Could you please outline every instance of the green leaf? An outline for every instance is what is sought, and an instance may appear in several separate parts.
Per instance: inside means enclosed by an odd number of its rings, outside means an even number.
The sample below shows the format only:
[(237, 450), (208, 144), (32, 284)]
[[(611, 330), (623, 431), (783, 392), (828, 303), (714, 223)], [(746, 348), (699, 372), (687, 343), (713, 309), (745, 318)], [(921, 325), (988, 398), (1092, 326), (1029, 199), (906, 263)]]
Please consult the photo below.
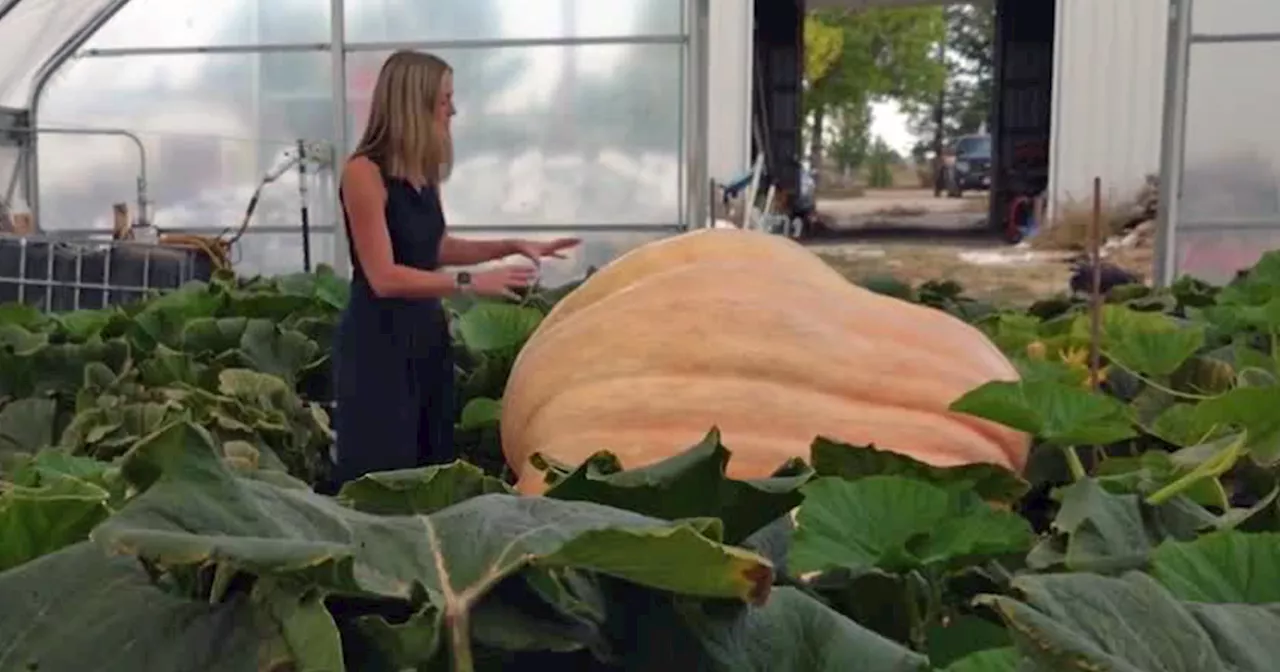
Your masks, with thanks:
[(369, 474), (344, 485), (338, 495), (338, 500), (348, 506), (367, 513), (384, 515), (436, 513), (453, 505), (484, 494), (503, 493), (511, 494), (512, 490), (502, 481), (487, 475), (477, 467), (460, 461), (444, 466), (435, 466)]
[(543, 314), (535, 308), (494, 302), (480, 302), (464, 312), (453, 324), (461, 340), (470, 351), (481, 353), (499, 352), (503, 353), (516, 351), (530, 338), (541, 322)]
[(460, 415), (458, 429), (462, 431), (468, 431), (481, 429), (498, 425), (501, 417), (501, 401), (485, 397), (477, 397), (469, 400), (464, 407)]
[(1159, 531), (1148, 527), (1139, 497), (1131, 494), (1114, 494), (1107, 492), (1097, 480), (1087, 479), (1061, 489), (1062, 504), (1052, 525), (1058, 536), (1043, 540), (1027, 559), (1032, 569), (1046, 569), (1060, 565), (1074, 571), (1109, 572), (1140, 567), (1146, 562), (1149, 552), (1163, 539)]
[(874, 476), (851, 482), (833, 478), (818, 479), (804, 487), (805, 500), (796, 517), (796, 529), (788, 561), (790, 571), (797, 575), (840, 568), (858, 574), (875, 569), (898, 572), (929, 567), (952, 569), (986, 558), (1028, 550), (1034, 537), (1027, 522), (1011, 512), (995, 510), (973, 492), (948, 490), (931, 484), (894, 476)]
[(764, 606), (741, 608), (735, 612), (717, 613), (709, 609), (686, 608), (683, 612), (684, 621), (700, 640), (714, 665), (711, 669), (735, 672), (921, 672), (930, 669), (924, 657), (899, 644), (874, 633), (794, 588), (780, 587)]
[[(179, 598), (155, 586), (133, 558), (108, 558), (92, 545), (83, 542), (0, 575), (0, 670), (50, 671), (92, 669), (96, 672), (236, 672), (282, 668), (294, 659), (276, 626), (241, 596), (217, 605)], [(317, 668), (299, 667), (310, 672), (320, 672)]]
[(1114, 443), (1137, 436), (1127, 407), (1120, 401), (1079, 388), (1048, 380), (1019, 382), (993, 381), (967, 393), (951, 405), (951, 410), (984, 418), (1033, 435), (1049, 443), (1066, 446)]
[(1151, 560), (1151, 574), (1180, 600), (1211, 603), (1280, 604), (1280, 533), (1247, 534), (1233, 531), (1221, 531), (1187, 542), (1167, 541), (1154, 550)]
[(1014, 647), (1005, 647), (973, 653), (963, 658), (953, 662), (945, 668), (944, 672), (1018, 672), (1023, 669), (1021, 665), (1023, 658)]
[(1280, 387), (1261, 388), (1257, 387), (1241, 387), (1222, 395), (1202, 402), (1196, 408), (1198, 426), (1229, 426), (1247, 432), (1246, 450), (1260, 463), (1269, 466), (1280, 462), (1280, 413), (1275, 412), (1280, 406)]
[(946, 468), (932, 466), (905, 455), (877, 449), (873, 446), (856, 446), (819, 437), (811, 445), (811, 455), (814, 471), (821, 476), (834, 476), (849, 480), (857, 480), (868, 476), (885, 475), (901, 476), (942, 486), (974, 491), (985, 500), (993, 502), (1013, 502), (1025, 495), (1030, 485), (1016, 474), (999, 466), (988, 464), (977, 464)]
[(0, 457), (9, 454), (22, 453), (33, 454), (53, 443), (57, 406), (55, 399), (33, 397), (16, 400), (6, 404), (0, 412)]
[[(1184, 325), (1179, 324), (1163, 314), (1137, 311), (1120, 306), (1108, 305), (1102, 309), (1102, 346), (1107, 358), (1129, 370), (1151, 376), (1168, 376), (1180, 368), (1188, 359), (1202, 348), (1205, 342), (1204, 326), (1196, 323)], [(1078, 333), (1088, 334), (1088, 316), (1082, 316), (1074, 327)]]
[(1273, 636), (1280, 623), (1277, 608), (1230, 604), (1197, 604), (1180, 602), (1148, 575), (1132, 572), (1119, 579), (1084, 573), (1060, 575), (1024, 576), (1014, 580), (1014, 588), (1025, 595), (1025, 602), (1002, 596), (983, 596), (978, 602), (993, 607), (1010, 626), (1021, 652), (1046, 670), (1105, 670), (1117, 672), (1268, 672), (1280, 653), (1280, 642)]
[(84, 481), (64, 477), (59, 479), (49, 478), (49, 482), (38, 487), (12, 486), (0, 482), (0, 571), (4, 571), (65, 547), (85, 540), (92, 529), (109, 515), (108, 502), (112, 496), (107, 490)]
[(138, 443), (126, 459), (125, 474), (146, 490), (92, 533), (92, 539), (111, 551), (138, 555), (169, 571), (215, 563), (253, 574), (303, 577), (326, 591), (407, 601), (424, 594), (443, 612), (454, 643), (467, 630), (472, 609), (502, 580), (530, 567), (585, 569), (653, 588), (699, 597), (729, 598), (757, 603), (767, 598), (774, 573), (764, 558), (717, 543), (720, 527), (717, 521), (695, 520), (671, 523), (595, 504), (493, 494), (473, 498), (430, 515), (378, 516), (356, 511), (312, 492), (236, 476), (217, 456), (206, 432), (193, 425), (181, 422)]
[(721, 444), (719, 431), (714, 429), (698, 444), (684, 452), (655, 464), (638, 469), (619, 471), (616, 460), (606, 453), (594, 456), (572, 472), (558, 480), (543, 496), (561, 500), (594, 502), (666, 520), (707, 517), (721, 519), (726, 543), (737, 544), (797, 506), (804, 500), (799, 489), (811, 478), (812, 472), (806, 467), (784, 476), (750, 481), (730, 480), (725, 471), (732, 454)]
[(926, 638), (929, 659), (935, 667), (951, 666), (954, 662), (966, 658), (971, 658), (976, 654), (990, 650), (1011, 650), (1012, 642), (1006, 629), (999, 623), (969, 614), (959, 614), (949, 618), (945, 624), (935, 623), (928, 628)]

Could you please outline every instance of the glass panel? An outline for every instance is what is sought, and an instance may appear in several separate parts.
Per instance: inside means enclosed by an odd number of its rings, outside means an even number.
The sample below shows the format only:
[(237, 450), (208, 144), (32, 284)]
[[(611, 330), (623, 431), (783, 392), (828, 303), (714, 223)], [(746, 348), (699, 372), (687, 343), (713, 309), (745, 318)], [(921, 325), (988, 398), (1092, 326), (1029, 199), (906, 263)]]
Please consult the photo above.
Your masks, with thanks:
[(328, 43), (330, 38), (330, 0), (153, 0), (131, 0), (86, 46), (92, 48), (172, 47), (305, 43)]
[(581, 37), (614, 37), (645, 34), (677, 35), (682, 31), (682, 0), (411, 0), (348, 0), (346, 6), (347, 38), (354, 42), (471, 40), (478, 39), (513, 39)]
[[(566, 253), (566, 260), (548, 260), (543, 263), (541, 281), (545, 286), (556, 286), (582, 278), (590, 267), (599, 268), (628, 251), (643, 244), (671, 235), (667, 233), (628, 232), (624, 233), (586, 231), (576, 235), (584, 241), (579, 247)], [(455, 231), (453, 234), (476, 240), (488, 240), (511, 237), (511, 234), (470, 233)], [(548, 233), (532, 230), (523, 237), (534, 240), (547, 240), (563, 237), (564, 233)], [(503, 262), (494, 262), (478, 267), (482, 269)]]
[(1233, 218), (1280, 219), (1280, 135), (1276, 131), (1275, 109), (1280, 108), (1280, 87), (1269, 69), (1280, 59), (1280, 43), (1268, 44), (1200, 44), (1193, 47), (1189, 71), (1185, 155), (1181, 218), (1186, 221), (1220, 221)]
[(1195, 34), (1235, 34), (1269, 32), (1280, 32), (1280, 4), (1274, 0), (1201, 0), (1194, 3), (1192, 15), (1192, 29)]
[(1204, 231), (1182, 232), (1177, 235), (1177, 264), (1175, 271), (1177, 275), (1191, 275), (1216, 284), (1225, 284), (1234, 278), (1237, 272), (1252, 267), (1267, 250), (1280, 249), (1280, 230), (1272, 231)]
[(22, 108), (27, 107), (32, 78), (41, 66), (82, 26), (89, 22), (93, 16), (108, 4), (110, 0), (20, 0), (14, 8), (0, 20), (0, 106)]
[[(300, 229), (297, 233), (247, 233), (233, 249), (233, 261), (236, 272), (245, 276), (260, 275), (276, 275), (304, 271), (302, 237)], [(312, 269), (319, 263), (332, 264), (335, 241), (335, 236), (330, 229), (319, 233), (313, 232), (310, 237)]]
[[(594, 46), (442, 50), (438, 53), (453, 65), (458, 114), (454, 121), (456, 164), (452, 178), (443, 190), (446, 211), (451, 225), (514, 225), (677, 224), (682, 160), (680, 149), (679, 45), (598, 45)], [(347, 60), (352, 144), (358, 140), (367, 113), (371, 89), (386, 53), (352, 53)]]
[[(278, 53), (274, 54), (163, 55), (81, 59), (65, 68), (50, 86), (41, 107), (44, 123), (63, 126), (130, 129), (140, 135), (146, 149), (155, 224), (163, 228), (220, 228), (238, 226), (254, 190), (267, 172), (280, 165), (287, 151), (295, 150), (297, 138), (329, 142), (332, 124), (329, 55), (321, 53)], [(42, 135), (39, 150), (42, 226), (45, 230), (110, 228), (111, 203), (136, 201), (137, 149), (122, 137)], [(253, 219), (253, 226), (299, 226), (300, 201), (297, 173), (292, 170), (264, 188)], [(332, 179), (328, 170), (317, 178), (314, 166), (309, 172), (310, 202), (324, 206), (322, 184)], [(332, 224), (313, 212), (312, 225)], [(326, 218), (333, 209), (321, 207)]]

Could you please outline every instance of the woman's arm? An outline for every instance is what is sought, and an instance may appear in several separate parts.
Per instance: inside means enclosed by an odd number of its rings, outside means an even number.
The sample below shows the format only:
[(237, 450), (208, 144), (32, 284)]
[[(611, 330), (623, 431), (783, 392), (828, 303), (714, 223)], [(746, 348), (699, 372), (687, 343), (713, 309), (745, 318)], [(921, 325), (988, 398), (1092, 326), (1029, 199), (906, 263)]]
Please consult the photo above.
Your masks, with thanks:
[(445, 273), (424, 271), (395, 263), (385, 216), (387, 194), (378, 167), (365, 157), (356, 157), (349, 161), (343, 171), (342, 190), (354, 250), (374, 294), (381, 298), (423, 298), (444, 297), (457, 292), (453, 276)]
[(507, 239), (491, 241), (472, 240), (457, 238), (446, 234), (441, 243), (439, 253), (439, 264), (446, 266), (467, 266), (479, 264), (513, 255), (519, 253), (517, 241)]

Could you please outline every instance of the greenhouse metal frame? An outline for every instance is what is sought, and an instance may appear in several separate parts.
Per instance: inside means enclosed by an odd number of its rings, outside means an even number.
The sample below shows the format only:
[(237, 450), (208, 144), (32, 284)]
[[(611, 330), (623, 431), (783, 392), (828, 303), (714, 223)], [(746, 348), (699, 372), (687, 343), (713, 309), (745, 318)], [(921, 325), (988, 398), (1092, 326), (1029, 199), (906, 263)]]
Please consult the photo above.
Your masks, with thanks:
[[(662, 235), (706, 224), (710, 203), (706, 140), (708, 123), (707, 81), (709, 0), (646, 0), (650, 3), (678, 4), (679, 30), (646, 34), (403, 40), (359, 42), (348, 39), (348, 6), (363, 0), (316, 0), (317, 7), (326, 2), (330, 13), (328, 41), (133, 47), (86, 47), (132, 0), (0, 0), (0, 199), (13, 194), (18, 184), (38, 227), (43, 230), (40, 148), (44, 136), (54, 133), (112, 134), (133, 140), (140, 163), (137, 188), (139, 215), (145, 218), (151, 205), (147, 150), (130, 128), (43, 126), (43, 97), (60, 70), (85, 58), (138, 56), (177, 57), (218, 54), (328, 53), (329, 61), (331, 119), (327, 143), (342, 155), (352, 147), (348, 78), (349, 59), (354, 54), (402, 49), (467, 51), (516, 48), (662, 45), (679, 47), (678, 81), (673, 82), (678, 108), (678, 139), (673, 164), (678, 164), (672, 221), (567, 221), (560, 224), (510, 222), (469, 224), (457, 227), (464, 232), (491, 235), (519, 231), (534, 235), (557, 233), (626, 233)], [(61, 44), (25, 44), (18, 38), (6, 50), (5, 27), (25, 11), (28, 22), (77, 16), (82, 20), (64, 26)], [(326, 208), (322, 223), (311, 228), (316, 234), (333, 235), (332, 264), (342, 274), (350, 268), (342, 226), (335, 226), (338, 210), (332, 162), (320, 190)], [(58, 234), (91, 236), (109, 233), (101, 228), (58, 227)], [(296, 227), (264, 225), (252, 227), (255, 234), (295, 233)], [(25, 98), (16, 105), (4, 104), (25, 88)], [(6, 176), (4, 161), (8, 160), (14, 172)], [(220, 227), (211, 226), (199, 231), (208, 232)], [(8, 36), (19, 37), (20, 27)]]
[(1280, 248), (1280, 136), (1276, 133), (1273, 119), (1280, 92), (1267, 69), (1280, 49), (1280, 3), (1270, 0), (1170, 0), (1161, 173), (1161, 194), (1155, 258), (1155, 280), (1165, 287), (1184, 274), (1216, 282), (1230, 281), (1237, 271), (1251, 267), (1264, 252)]

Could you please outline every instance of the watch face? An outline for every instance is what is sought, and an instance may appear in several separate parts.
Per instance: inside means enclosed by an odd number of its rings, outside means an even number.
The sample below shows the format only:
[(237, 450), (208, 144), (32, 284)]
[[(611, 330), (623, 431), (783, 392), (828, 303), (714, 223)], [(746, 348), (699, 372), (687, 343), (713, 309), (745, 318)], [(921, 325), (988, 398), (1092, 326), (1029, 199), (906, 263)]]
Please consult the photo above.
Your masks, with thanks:
[(467, 286), (471, 284), (472, 278), (470, 272), (459, 272), (456, 276), (456, 281), (459, 286)]

